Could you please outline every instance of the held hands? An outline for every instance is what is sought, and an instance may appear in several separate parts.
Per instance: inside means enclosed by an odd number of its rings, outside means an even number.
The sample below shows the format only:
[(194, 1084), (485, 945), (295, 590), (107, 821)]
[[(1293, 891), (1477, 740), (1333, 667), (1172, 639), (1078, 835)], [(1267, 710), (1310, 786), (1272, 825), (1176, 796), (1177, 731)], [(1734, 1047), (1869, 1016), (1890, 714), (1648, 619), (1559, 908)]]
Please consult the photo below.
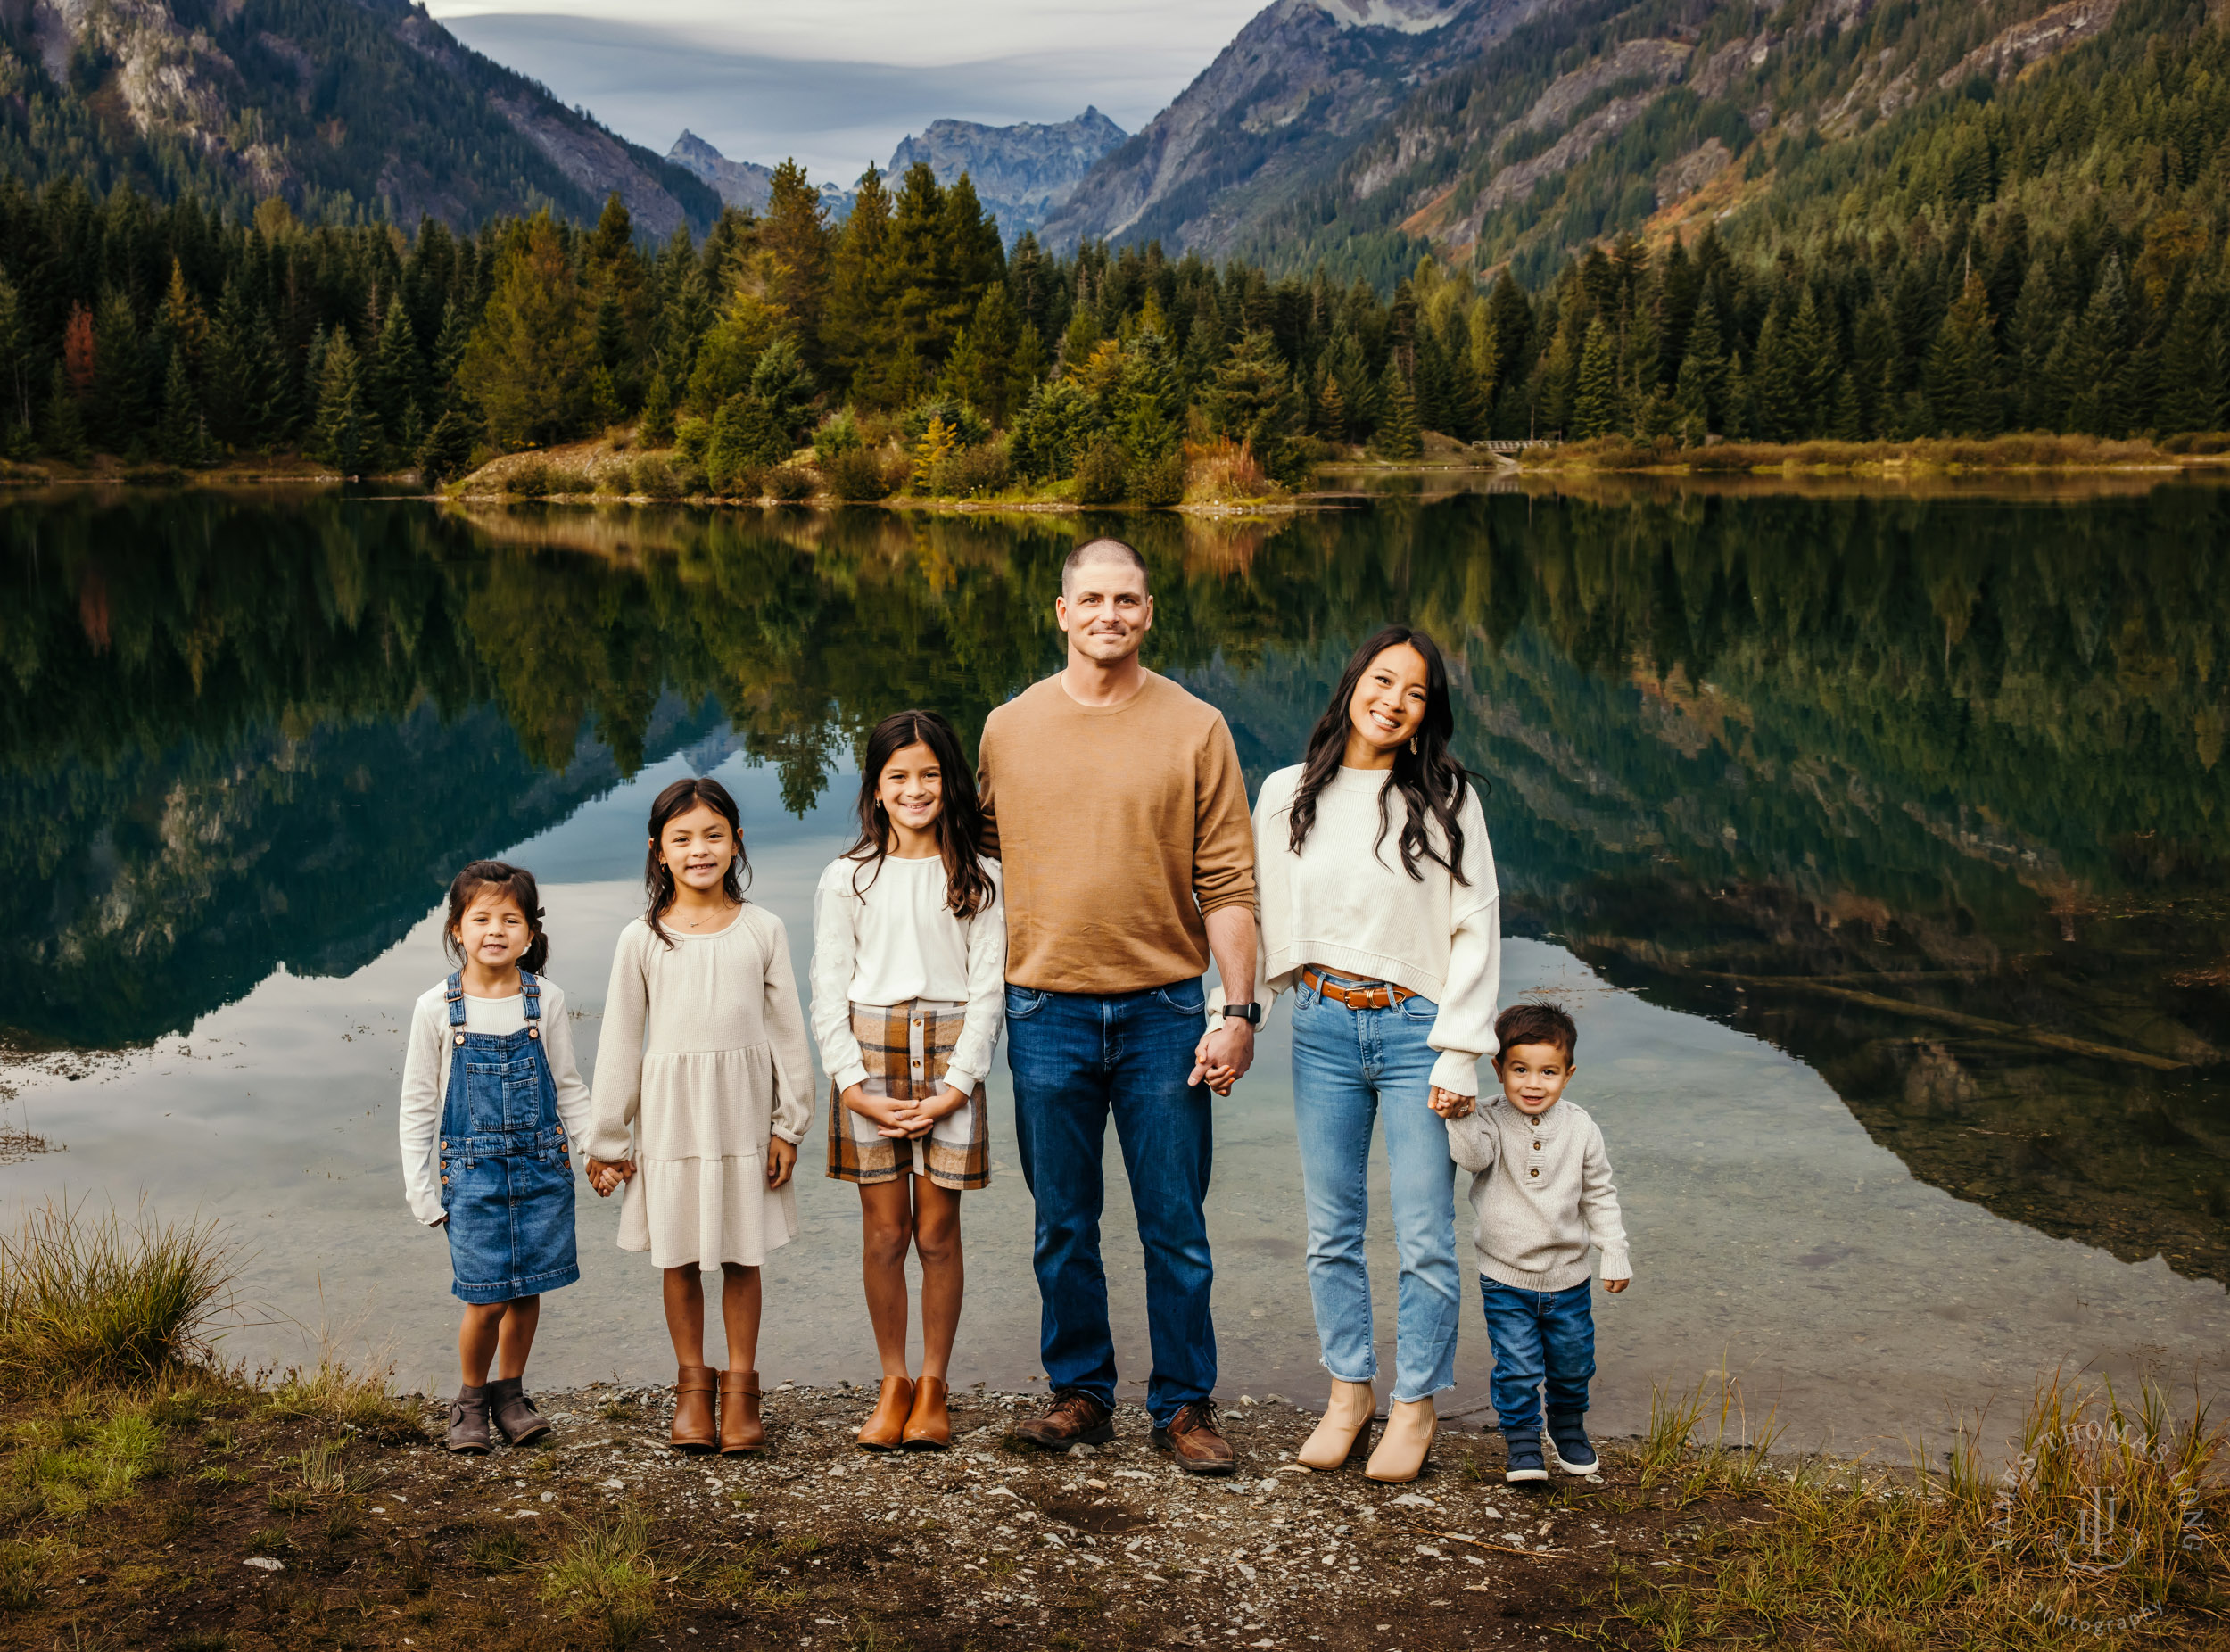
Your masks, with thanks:
[(1430, 1090), (1429, 1103), (1434, 1112), (1448, 1120), (1466, 1118), (1474, 1111), (1475, 1102), (1474, 1097), (1465, 1095), (1434, 1086)]
[(1195, 1064), (1187, 1079), (1188, 1086), (1205, 1082), (1218, 1095), (1227, 1096), (1237, 1080), (1250, 1069), (1254, 1053), (1255, 1030), (1251, 1022), (1225, 1017), (1218, 1027), (1204, 1034), (1195, 1047)]
[(605, 1161), (591, 1158), (586, 1161), (585, 1171), (590, 1183), (599, 1197), (607, 1197), (617, 1188), (634, 1177), (636, 1169), (632, 1161)]
[(918, 1138), (928, 1135), (938, 1121), (968, 1103), (969, 1096), (948, 1084), (942, 1084), (929, 1099), (918, 1101), (893, 1099), (870, 1095), (858, 1084), (846, 1089), (840, 1099), (846, 1107), (875, 1123), (880, 1136), (893, 1139)]

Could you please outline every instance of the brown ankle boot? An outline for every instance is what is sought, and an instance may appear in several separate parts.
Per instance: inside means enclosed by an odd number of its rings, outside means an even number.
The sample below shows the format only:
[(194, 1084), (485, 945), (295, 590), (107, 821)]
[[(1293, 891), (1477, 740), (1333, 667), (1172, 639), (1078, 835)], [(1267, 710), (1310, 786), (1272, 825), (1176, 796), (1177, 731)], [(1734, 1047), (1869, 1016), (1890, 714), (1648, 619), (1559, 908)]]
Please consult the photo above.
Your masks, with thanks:
[(684, 1366), (679, 1368), (675, 1387), (675, 1406), (669, 1441), (675, 1450), (693, 1453), (711, 1450), (716, 1442), (714, 1398), (718, 1373), (709, 1367)]
[(902, 1444), (905, 1450), (943, 1450), (949, 1446), (951, 1436), (947, 1384), (945, 1379), (924, 1375), (915, 1386), (912, 1407), (905, 1423)]
[(762, 1451), (765, 1444), (765, 1433), (760, 1411), (760, 1384), (756, 1372), (728, 1372), (720, 1375), (719, 1448), (723, 1455)]
[(914, 1384), (905, 1377), (882, 1377), (879, 1398), (875, 1410), (856, 1435), (859, 1445), (871, 1450), (889, 1450), (900, 1446), (914, 1397)]

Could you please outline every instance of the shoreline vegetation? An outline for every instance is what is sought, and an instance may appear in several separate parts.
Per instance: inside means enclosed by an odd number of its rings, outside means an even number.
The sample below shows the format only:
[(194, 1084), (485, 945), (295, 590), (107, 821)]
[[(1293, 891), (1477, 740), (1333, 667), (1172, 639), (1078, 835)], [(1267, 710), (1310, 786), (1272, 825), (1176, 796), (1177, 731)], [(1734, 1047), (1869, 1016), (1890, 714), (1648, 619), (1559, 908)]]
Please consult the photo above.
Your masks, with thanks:
[(1601, 1479), (1507, 1487), (1498, 1441), (1449, 1430), (1414, 1485), (1375, 1486), (1350, 1469), (1311, 1475), (1290, 1460), (1314, 1417), (1283, 1396), (1235, 1396), (1226, 1409), (1242, 1471), (1227, 1482), (1188, 1479), (1151, 1450), (1134, 1410), (1113, 1444), (1055, 1458), (1011, 1436), (1033, 1396), (971, 1390), (957, 1397), (952, 1451), (865, 1455), (850, 1440), (871, 1386), (777, 1387), (769, 1394), (770, 1451), (747, 1459), (676, 1457), (664, 1446), (665, 1390), (606, 1385), (541, 1396), (558, 1428), (549, 1446), (459, 1460), (438, 1448), (438, 1403), (395, 1392), (381, 1361), (350, 1369), (329, 1342), (310, 1369), (246, 1374), (220, 1359), (235, 1261), (218, 1230), (48, 1204), (0, 1243), (0, 1634), (12, 1641), (206, 1652), (407, 1644), (431, 1649), (516, 1644), (617, 1652), (675, 1633), (705, 1647), (792, 1646), (894, 1652), (1311, 1645), (1426, 1652), (1559, 1637), (1622, 1650), (1741, 1644), (1912, 1652), (1982, 1646), (2058, 1649), (2226, 1646), (2225, 1428), (2152, 1388), (2042, 1379), (1998, 1466), (1986, 1460), (1979, 1419), (1906, 1467), (1787, 1454), (1772, 1420), (1748, 1417), (1735, 1378), (1655, 1396), (1646, 1433), (1606, 1445)]
[(1530, 448), (1515, 456), (1425, 432), (1418, 456), (1392, 461), (1359, 448), (1324, 448), (1290, 489), (1269, 481), (1237, 443), (1183, 444), (1183, 485), (1176, 498), (1144, 505), (1119, 496), (1081, 498), (1074, 479), (971, 491), (920, 491), (937, 483), (894, 439), (871, 453), (875, 485), (838, 490), (862, 471), (825, 466), (813, 449), (799, 450), (780, 464), (737, 481), (759, 491), (715, 493), (685, 448), (644, 449), (640, 429), (617, 429), (585, 441), (496, 458), (461, 479), (429, 487), (417, 471), (344, 477), (311, 461), (222, 464), (199, 469), (104, 459), (64, 468), (0, 460), (0, 488), (93, 486), (157, 489), (265, 485), (329, 487), (384, 483), (434, 500), (478, 504), (525, 501), (663, 506), (878, 505), (895, 508), (1033, 513), (1163, 508), (1207, 515), (1277, 515), (1357, 505), (1357, 493), (1325, 484), (1340, 479), (1472, 474), (1515, 480), (1570, 482), (1598, 477), (1740, 479), (1844, 477), (1893, 485), (1940, 477), (2211, 475), (2230, 471), (2230, 433), (2122, 441), (2047, 433), (1888, 442), (1730, 442), (1684, 447), (1668, 437), (1647, 443), (1619, 436)]

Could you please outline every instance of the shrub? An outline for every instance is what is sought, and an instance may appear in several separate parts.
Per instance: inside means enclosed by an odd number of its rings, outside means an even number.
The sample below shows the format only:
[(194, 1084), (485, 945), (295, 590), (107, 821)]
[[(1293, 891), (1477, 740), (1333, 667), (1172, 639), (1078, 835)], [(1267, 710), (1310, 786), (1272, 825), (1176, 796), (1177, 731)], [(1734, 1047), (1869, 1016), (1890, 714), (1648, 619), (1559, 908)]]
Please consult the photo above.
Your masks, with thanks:
[(702, 465), (712, 438), (713, 427), (710, 421), (696, 417), (686, 417), (679, 420), (675, 427), (674, 448), (682, 458), (693, 464)]
[(947, 453), (932, 466), (928, 491), (936, 497), (991, 497), (1012, 486), (1012, 470), (1008, 445), (1001, 440)]
[(1195, 450), (1186, 480), (1186, 497), (1201, 502), (1221, 502), (1260, 499), (1272, 491), (1273, 483), (1255, 458), (1249, 443), (1220, 440)]
[(158, 1225), (145, 1216), (129, 1230), (113, 1212), (103, 1219), (85, 1218), (71, 1205), (50, 1202), (29, 1214), (12, 1236), (0, 1237), (0, 1374), (12, 1384), (63, 1385), (87, 1382), (137, 1383), (200, 1358), (202, 1327), (218, 1309), (228, 1281), (231, 1251), (219, 1243), (212, 1225)]
[(881, 452), (863, 448), (838, 453), (822, 465), (822, 482), (830, 497), (842, 500), (871, 501), (888, 498), (897, 486), (890, 466)]
[(674, 467), (674, 477), (681, 497), (700, 497), (710, 493), (710, 483), (707, 475), (700, 466), (685, 462)]
[(667, 500), (680, 496), (682, 487), (673, 467), (664, 457), (651, 455), (639, 458), (632, 467), (632, 483), (634, 491), (655, 500)]
[(824, 466), (838, 454), (859, 450), (864, 444), (858, 423), (847, 409), (832, 415), (822, 423), (814, 435), (814, 452), (815, 462)]
[(932, 422), (941, 419), (959, 446), (979, 445), (989, 440), (993, 433), (990, 425), (969, 402), (942, 397), (928, 397), (915, 402), (902, 417), (899, 431), (906, 446), (916, 446), (928, 432)]
[(547, 470), (547, 492), (551, 495), (578, 495), (593, 493), (596, 490), (595, 481), (589, 473), (574, 468), (553, 466)]
[(290, 1368), (265, 1396), (261, 1409), (276, 1418), (313, 1420), (349, 1426), (377, 1438), (414, 1441), (424, 1435), (417, 1410), (394, 1394), (392, 1380), (392, 1367), (382, 1360), (359, 1370), (339, 1361), (328, 1346), (313, 1370)]
[(797, 502), (811, 499), (819, 489), (819, 479), (812, 470), (803, 466), (785, 463), (775, 467), (765, 473), (764, 486), (766, 495), (782, 502)]
[(1135, 459), (1126, 472), (1125, 492), (1131, 502), (1145, 506), (1170, 506), (1178, 503), (1184, 496), (1185, 478), (1185, 460), (1181, 452), (1173, 450), (1159, 458)]
[(512, 469), (504, 479), (503, 491), (525, 498), (541, 498), (551, 491), (549, 468), (539, 460), (525, 463)]
[(624, 461), (602, 466), (593, 473), (594, 491), (600, 495), (624, 496), (632, 491), (632, 467)]
[(1102, 437), (1085, 448), (1078, 457), (1075, 474), (1077, 503), (1087, 506), (1119, 503), (1125, 499), (1128, 460), (1121, 446)]

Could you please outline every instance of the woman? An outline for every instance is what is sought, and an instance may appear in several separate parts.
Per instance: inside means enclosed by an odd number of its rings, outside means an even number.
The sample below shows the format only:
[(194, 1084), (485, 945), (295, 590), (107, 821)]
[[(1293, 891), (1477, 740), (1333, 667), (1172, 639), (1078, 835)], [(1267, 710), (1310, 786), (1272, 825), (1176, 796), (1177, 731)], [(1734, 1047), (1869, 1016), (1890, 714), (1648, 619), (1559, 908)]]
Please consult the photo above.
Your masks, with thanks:
[(1375, 1481), (1408, 1482), (1419, 1474), (1437, 1429), (1433, 1395), (1450, 1386), (1462, 1298), (1454, 1242), (1452, 1162), (1434, 1095), (1475, 1097), (1479, 1059), (1491, 1053), (1499, 970), (1499, 895), (1477, 788), (1448, 750), (1453, 723), (1442, 654), (1426, 633), (1399, 624), (1379, 632), (1353, 655), (1300, 764), (1264, 781), (1254, 815), (1266, 992), (1293, 992), (1293, 1085), (1309, 1219), (1309, 1277), (1324, 1362), (1334, 1379), (1330, 1403), (1299, 1461), (1319, 1471), (1342, 1465), (1375, 1413), (1373, 1315), (1364, 1251), (1368, 1161), (1375, 1123), (1383, 1122), (1400, 1271), (1394, 1383), (1387, 1422), (1365, 1472)]

